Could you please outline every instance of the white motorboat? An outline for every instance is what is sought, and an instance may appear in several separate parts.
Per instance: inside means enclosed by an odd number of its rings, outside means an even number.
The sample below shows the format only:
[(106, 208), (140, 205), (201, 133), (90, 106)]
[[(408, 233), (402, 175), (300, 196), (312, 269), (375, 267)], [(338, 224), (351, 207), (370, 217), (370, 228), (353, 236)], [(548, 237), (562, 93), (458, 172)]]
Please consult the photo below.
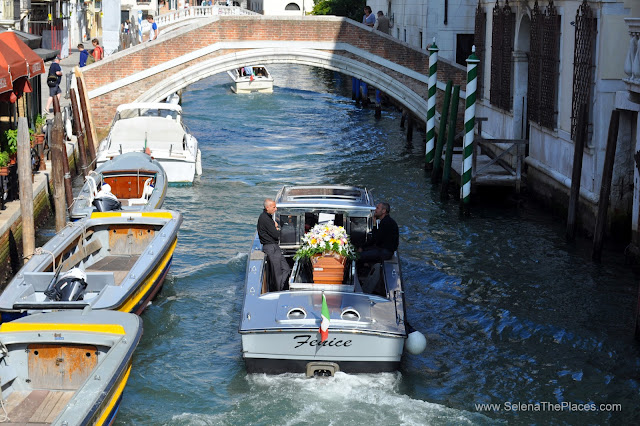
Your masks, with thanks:
[[(280, 247), (292, 270), (287, 287), (282, 291), (275, 291), (267, 258), (256, 233), (248, 258), (243, 309), (239, 332), (242, 340), (242, 353), (248, 373), (269, 373), (300, 372), (309, 375), (332, 375), (337, 371), (355, 373), (393, 371), (398, 369), (410, 328), (406, 321), (403, 285), (397, 253), (392, 258), (365, 271), (357, 271), (356, 262), (347, 259), (335, 282), (327, 283), (316, 277), (316, 271), (323, 271), (317, 264), (312, 266), (308, 259), (294, 260), (294, 254), (302, 246), (304, 233), (319, 223), (331, 223), (344, 229), (355, 246), (360, 247), (366, 243), (374, 222), (374, 204), (368, 190), (347, 186), (285, 186), (276, 196), (277, 209), (276, 219), (280, 224)], [(329, 323), (328, 336), (321, 336), (319, 330), (325, 297)], [(412, 354), (423, 350), (409, 344), (407, 348)]]
[(231, 88), (235, 93), (251, 93), (255, 92), (268, 93), (273, 93), (273, 79), (267, 68), (263, 65), (258, 65), (254, 66), (247, 66), (227, 71), (227, 72), (233, 81)]
[(197, 139), (188, 132), (183, 123), (181, 106), (169, 103), (132, 103), (118, 106), (113, 122), (108, 135), (99, 145), (96, 162), (98, 166), (119, 155), (129, 152), (145, 152), (160, 163), (166, 172), (169, 183), (192, 183), (195, 176), (202, 174), (201, 157)]

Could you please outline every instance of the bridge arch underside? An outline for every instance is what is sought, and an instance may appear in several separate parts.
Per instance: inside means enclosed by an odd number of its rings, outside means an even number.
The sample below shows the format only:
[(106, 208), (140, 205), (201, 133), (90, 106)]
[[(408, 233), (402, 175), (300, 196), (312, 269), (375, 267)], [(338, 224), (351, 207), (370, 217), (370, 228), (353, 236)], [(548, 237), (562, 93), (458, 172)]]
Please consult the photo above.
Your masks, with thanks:
[(246, 65), (293, 64), (298, 64), (318, 67), (342, 73), (349, 76), (355, 77), (381, 90), (390, 97), (394, 99), (418, 117), (426, 117), (427, 105), (427, 89), (426, 84), (392, 69), (382, 67), (347, 51), (332, 51), (309, 49), (255, 49), (235, 51), (230, 53), (223, 52), (221, 55), (195, 63), (172, 74), (166, 78), (161, 79), (136, 98), (136, 102), (156, 102), (164, 99), (169, 95), (189, 85), (213, 75)]

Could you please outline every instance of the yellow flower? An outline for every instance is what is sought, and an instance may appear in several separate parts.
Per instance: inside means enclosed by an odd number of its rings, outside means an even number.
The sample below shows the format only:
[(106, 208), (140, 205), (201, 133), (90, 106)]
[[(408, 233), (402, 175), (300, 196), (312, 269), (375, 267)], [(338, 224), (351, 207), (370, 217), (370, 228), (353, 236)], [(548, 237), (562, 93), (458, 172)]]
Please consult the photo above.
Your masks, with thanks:
[(314, 238), (312, 238), (310, 242), (312, 244), (316, 244), (317, 242), (318, 241)]

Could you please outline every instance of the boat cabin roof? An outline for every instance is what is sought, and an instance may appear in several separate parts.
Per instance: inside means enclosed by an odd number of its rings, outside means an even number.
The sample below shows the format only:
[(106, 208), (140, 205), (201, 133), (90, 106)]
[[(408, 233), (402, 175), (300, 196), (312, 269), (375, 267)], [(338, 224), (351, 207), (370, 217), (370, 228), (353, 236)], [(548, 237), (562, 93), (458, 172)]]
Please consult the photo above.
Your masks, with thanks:
[(372, 198), (366, 189), (351, 186), (329, 185), (321, 186), (284, 186), (279, 192), (276, 197), (276, 203), (279, 208), (322, 209), (335, 209), (344, 210), (360, 209), (375, 210)]

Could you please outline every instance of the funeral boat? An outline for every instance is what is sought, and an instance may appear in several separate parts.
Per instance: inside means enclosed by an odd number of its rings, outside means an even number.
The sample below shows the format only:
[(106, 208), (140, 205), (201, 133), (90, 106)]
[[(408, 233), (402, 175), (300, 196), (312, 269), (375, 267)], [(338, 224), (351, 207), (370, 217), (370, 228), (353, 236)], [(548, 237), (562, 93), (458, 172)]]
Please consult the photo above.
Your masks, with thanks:
[(129, 152), (115, 157), (109, 160), (90, 173), (85, 179), (85, 183), (73, 203), (70, 214), (72, 220), (81, 219), (97, 211), (113, 210), (134, 211), (149, 211), (162, 208), (168, 184), (166, 173), (158, 161), (141, 152)]
[(266, 93), (273, 93), (273, 79), (267, 68), (263, 65), (257, 65), (255, 66), (247, 66), (227, 71), (233, 82), (231, 86), (232, 91), (236, 93), (251, 93), (255, 92)]
[[(317, 375), (332, 375), (338, 371), (357, 373), (393, 371), (398, 369), (410, 328), (406, 321), (403, 283), (397, 253), (389, 260), (365, 270), (358, 270), (355, 261), (330, 255), (318, 257), (318, 263), (312, 265), (308, 258), (293, 259), (303, 244), (305, 232), (316, 229), (318, 224), (331, 225), (331, 230), (342, 226), (355, 247), (363, 247), (371, 237), (375, 207), (370, 193), (365, 189), (348, 186), (286, 186), (280, 190), (275, 199), (277, 206), (276, 219), (280, 225), (280, 246), (287, 261), (292, 269), (287, 288), (282, 291), (274, 291), (269, 264), (256, 233), (248, 258), (245, 282), (244, 299), (240, 329), (243, 356), (248, 373), (272, 373), (295, 372)], [(327, 336), (321, 336), (320, 329), (324, 309), (329, 323)]]
[(82, 311), (68, 312), (59, 312), (31, 315), (0, 326), (0, 378), (3, 415), (3, 422), (16, 425), (44, 424), (63, 425), (83, 425), (87, 424), (108, 425), (113, 423), (131, 370), (133, 354), (142, 336), (142, 320), (135, 315), (109, 311), (92, 311), (88, 308)]
[(82, 309), (89, 305), (93, 310), (106, 309), (141, 314), (161, 288), (170, 265), (177, 242), (177, 234), (183, 217), (179, 212), (157, 210), (152, 212), (97, 212), (82, 220), (71, 223), (40, 248), (9, 283), (0, 296), (0, 311), (2, 323), (25, 315), (45, 311), (68, 309)]
[(180, 105), (169, 103), (131, 103), (118, 106), (108, 136), (100, 143), (96, 157), (96, 165), (98, 166), (119, 155), (129, 152), (145, 152), (160, 163), (164, 169), (169, 183), (192, 183), (195, 176), (202, 174), (201, 157), (197, 139), (187, 131), (182, 119), (182, 109)]

